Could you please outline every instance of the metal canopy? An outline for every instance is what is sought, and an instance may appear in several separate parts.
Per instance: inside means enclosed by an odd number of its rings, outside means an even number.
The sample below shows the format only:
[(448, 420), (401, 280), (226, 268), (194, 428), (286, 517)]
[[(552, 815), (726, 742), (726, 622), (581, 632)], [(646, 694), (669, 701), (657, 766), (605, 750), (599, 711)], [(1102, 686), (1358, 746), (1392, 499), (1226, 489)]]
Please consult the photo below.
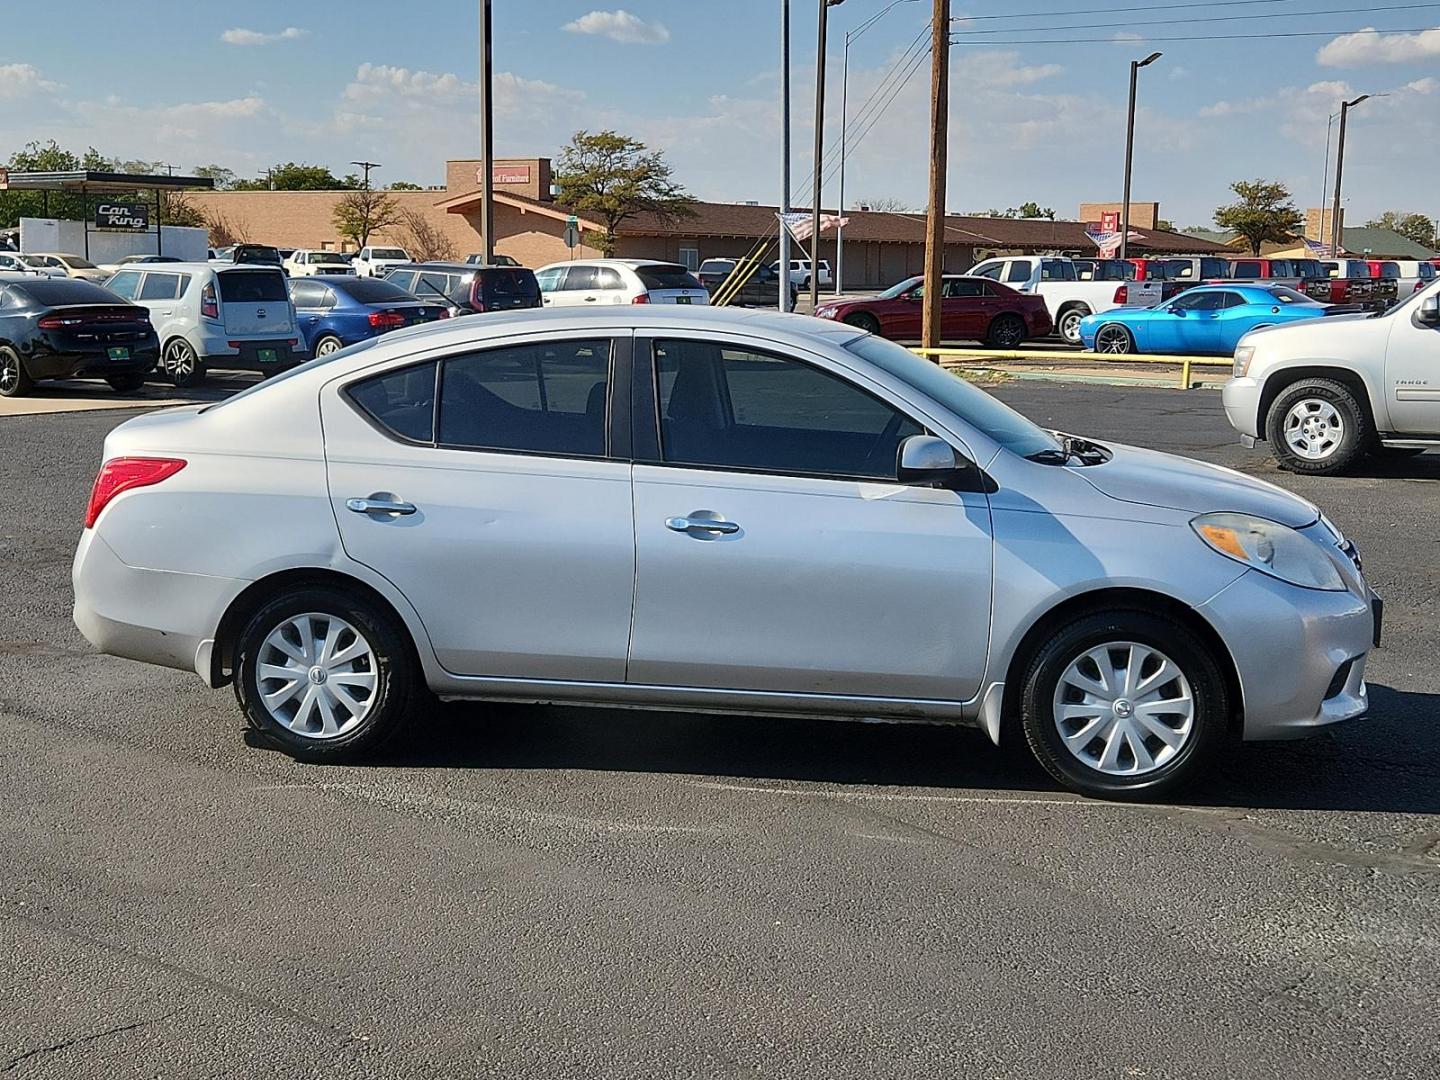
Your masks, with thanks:
[(8, 172), (8, 177), (0, 183), (0, 189), (31, 191), (65, 191), (81, 193), (118, 194), (133, 192), (137, 189), (178, 190), (193, 189), (214, 189), (213, 178), (162, 174), (132, 174), (84, 170), (50, 172)]

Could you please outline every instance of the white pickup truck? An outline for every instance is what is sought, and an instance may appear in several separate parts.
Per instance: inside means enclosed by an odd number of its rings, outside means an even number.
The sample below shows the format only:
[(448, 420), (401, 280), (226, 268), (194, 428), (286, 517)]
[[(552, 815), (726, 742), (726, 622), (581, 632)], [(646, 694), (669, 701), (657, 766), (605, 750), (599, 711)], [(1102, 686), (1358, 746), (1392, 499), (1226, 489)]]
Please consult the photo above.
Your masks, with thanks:
[(1235, 350), (1233, 374), (1221, 394), (1227, 417), (1247, 447), (1266, 439), (1281, 468), (1300, 473), (1328, 476), (1342, 471), (1369, 454), (1410, 455), (1440, 444), (1440, 282), (1435, 282), (1382, 313), (1339, 315), (1252, 331), (1241, 338)]
[(976, 264), (967, 273), (1001, 282), (1019, 291), (1043, 297), (1057, 332), (1068, 344), (1080, 344), (1080, 322), (1086, 315), (1107, 311), (1120, 306), (1151, 307), (1162, 301), (1162, 281), (1081, 281), (1074, 263), (1070, 258), (1050, 256), (1015, 256), (992, 258)]

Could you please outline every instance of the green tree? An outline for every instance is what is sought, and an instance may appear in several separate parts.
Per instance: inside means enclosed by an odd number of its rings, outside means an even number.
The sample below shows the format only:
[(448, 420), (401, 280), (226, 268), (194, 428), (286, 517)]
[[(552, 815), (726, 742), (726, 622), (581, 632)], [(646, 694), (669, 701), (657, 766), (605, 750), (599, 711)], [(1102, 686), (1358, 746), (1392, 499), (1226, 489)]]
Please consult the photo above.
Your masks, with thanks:
[(672, 179), (672, 170), (660, 151), (648, 151), (643, 142), (608, 130), (597, 133), (579, 131), (562, 150), (555, 170), (559, 201), (578, 213), (592, 214), (604, 223), (604, 230), (587, 237), (587, 242), (608, 256), (614, 254), (621, 224), (637, 214), (650, 213), (665, 221), (695, 216), (694, 199)]
[(343, 179), (336, 177), (327, 167), (302, 163), (289, 162), (273, 166), (266, 174), (253, 179), (234, 181), (232, 190), (250, 191), (267, 190), (343, 190), (360, 188), (360, 182), (351, 175)]
[(235, 183), (235, 174), (233, 170), (216, 164), (198, 165), (191, 170), (193, 176), (208, 178), (213, 181), (216, 189), (221, 190), (227, 189)]
[(1217, 208), (1214, 215), (1214, 223), (1221, 228), (1232, 231), (1245, 238), (1253, 255), (1258, 256), (1264, 242), (1286, 243), (1302, 230), (1303, 216), (1291, 202), (1291, 193), (1284, 183), (1257, 179), (1232, 182), (1231, 188), (1237, 197), (1237, 202)]
[(1050, 207), (1041, 208), (1035, 201), (1027, 201), (1015, 210), (1015, 216), (1028, 219), (1037, 218), (1044, 218), (1054, 221), (1056, 212)]
[(1375, 227), (1388, 229), (1428, 248), (1434, 248), (1436, 241), (1436, 222), (1422, 213), (1390, 210), (1367, 222), (1367, 227)]
[(1173, 222), (1167, 219), (1158, 218), (1156, 222), (1156, 229), (1163, 231), (1174, 232), (1178, 231)]
[(345, 194), (336, 203), (332, 219), (337, 231), (360, 247), (366, 246), (372, 234), (401, 223), (402, 217), (400, 205), (382, 190), (362, 188)]
[(387, 185), (387, 190), (397, 191), (404, 190), (408, 191), (423, 190), (420, 185), (407, 181), (397, 181)]

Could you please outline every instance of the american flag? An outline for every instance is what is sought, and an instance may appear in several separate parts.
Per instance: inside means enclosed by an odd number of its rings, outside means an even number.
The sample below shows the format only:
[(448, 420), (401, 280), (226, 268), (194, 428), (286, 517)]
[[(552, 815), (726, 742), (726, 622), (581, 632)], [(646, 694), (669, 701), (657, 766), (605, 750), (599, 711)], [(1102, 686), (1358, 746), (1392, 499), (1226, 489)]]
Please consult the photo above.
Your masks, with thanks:
[(1333, 257), (1335, 253), (1331, 245), (1307, 237), (1303, 240), (1307, 250), (1318, 257)]
[[(803, 242), (811, 236), (813, 222), (811, 211), (796, 211), (776, 214), (784, 226), (788, 228), (795, 240)], [(849, 225), (849, 217), (832, 214), (822, 214), (820, 218), (820, 229), (822, 233), (830, 229)]]

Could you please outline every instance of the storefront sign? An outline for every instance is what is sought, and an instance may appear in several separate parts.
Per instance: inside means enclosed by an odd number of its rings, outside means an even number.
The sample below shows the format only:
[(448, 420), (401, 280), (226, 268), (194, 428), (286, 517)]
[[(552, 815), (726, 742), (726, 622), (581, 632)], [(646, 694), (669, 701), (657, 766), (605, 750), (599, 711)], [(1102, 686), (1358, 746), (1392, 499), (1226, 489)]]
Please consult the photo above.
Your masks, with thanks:
[(149, 228), (149, 206), (142, 204), (134, 204), (103, 201), (96, 207), (95, 224), (96, 229), (106, 229), (139, 231)]
[(1119, 231), (1120, 227), (1120, 213), (1111, 211), (1103, 213), (1101, 221), (1101, 232), (1110, 233), (1115, 233)]
[[(492, 183), (506, 185), (526, 184), (530, 183), (531, 176), (530, 165), (515, 166), (497, 165), (492, 168), (491, 177)], [(483, 169), (476, 169), (476, 184), (483, 183)]]

